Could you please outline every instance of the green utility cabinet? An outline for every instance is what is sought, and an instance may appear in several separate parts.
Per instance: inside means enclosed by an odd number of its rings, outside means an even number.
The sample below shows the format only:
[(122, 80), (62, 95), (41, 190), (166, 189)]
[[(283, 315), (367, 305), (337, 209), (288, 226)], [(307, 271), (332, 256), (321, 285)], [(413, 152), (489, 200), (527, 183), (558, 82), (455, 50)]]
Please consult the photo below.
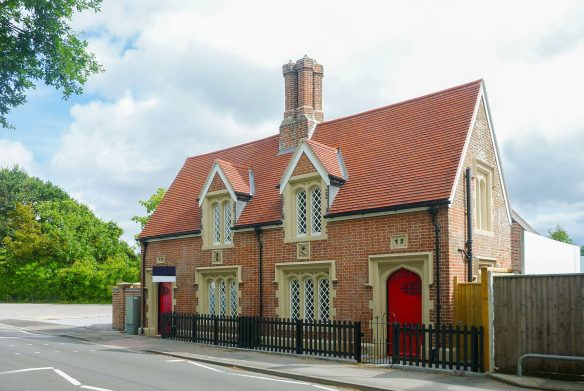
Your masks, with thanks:
[(140, 296), (126, 296), (125, 300), (125, 330), (126, 334), (137, 335), (140, 324)]

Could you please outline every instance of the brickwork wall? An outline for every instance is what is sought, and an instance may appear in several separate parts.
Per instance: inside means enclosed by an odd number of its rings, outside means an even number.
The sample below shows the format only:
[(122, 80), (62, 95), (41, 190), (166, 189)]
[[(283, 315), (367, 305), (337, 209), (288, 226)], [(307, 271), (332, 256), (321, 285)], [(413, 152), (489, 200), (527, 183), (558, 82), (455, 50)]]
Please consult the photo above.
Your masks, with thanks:
[(521, 273), (522, 271), (523, 250), (524, 230), (521, 225), (517, 222), (513, 220), (511, 228), (511, 251), (512, 267), (515, 273)]
[(125, 307), (126, 297), (131, 296), (136, 296), (141, 297), (141, 291), (140, 284), (121, 283), (112, 289), (112, 329), (120, 331), (125, 331)]
[[(373, 315), (368, 303), (372, 298), (371, 288), (366, 285), (368, 281), (368, 256), (376, 254), (392, 254), (418, 252), (432, 252), (434, 248), (434, 232), (429, 211), (416, 212), (362, 219), (328, 222), (328, 240), (311, 241), (311, 261), (328, 260), (336, 260), (337, 281), (333, 287), (336, 291), (336, 298), (332, 304), (336, 309), (336, 319), (345, 320), (354, 319), (368, 320)], [(197, 302), (195, 280), (195, 267), (211, 267), (211, 250), (201, 250), (202, 242), (200, 236), (181, 239), (153, 242), (149, 243), (146, 258), (146, 267), (153, 267), (158, 255), (166, 255), (166, 265), (173, 265), (177, 267), (177, 288), (175, 292), (176, 306), (174, 311), (187, 312), (196, 311)], [(257, 315), (259, 311), (259, 287), (258, 246), (255, 231), (235, 232), (234, 238), (235, 248), (223, 249), (223, 266), (242, 265), (242, 282), (240, 286), (242, 299), (240, 303), (243, 315)], [(284, 243), (284, 228), (263, 230), (264, 254), (263, 282), (264, 296), (263, 312), (265, 317), (276, 316), (277, 301), (276, 296), (277, 285), (273, 282), (275, 274), (275, 263), (296, 262), (296, 243)], [(408, 233), (408, 249), (390, 250), (390, 235)], [(447, 263), (448, 252), (446, 230), (442, 236), (443, 262)], [(439, 214), (439, 222), (446, 227), (447, 213), (444, 208)], [(431, 301), (436, 296), (432, 286)]]
[(209, 190), (209, 192), (217, 191), (226, 189), (226, 187), (221, 178), (218, 174), (215, 174), (215, 175), (211, 183)]
[[(496, 267), (511, 268), (511, 230), (506, 209), (499, 169), (496, 162), (495, 149), (489, 131), (487, 116), (484, 106), (481, 102), (463, 166), (463, 172), (459, 179), (455, 196), (449, 212), (449, 254), (450, 262), (446, 265), (448, 273), (448, 278), (444, 286), (444, 303), (452, 303), (452, 282), (454, 275), (458, 276), (459, 281), (467, 281), (467, 263), (465, 257), (458, 249), (466, 249), (467, 230), (466, 219), (466, 186), (464, 172), (467, 166), (473, 168), (473, 162), (475, 158), (494, 169), (492, 195), (492, 233), (488, 234), (477, 232), (474, 212), (472, 217), (473, 225), (473, 258), (491, 258), (496, 260)], [(472, 211), (476, 211), (474, 196), (471, 202)], [(444, 320), (451, 319), (451, 311), (445, 311), (447, 316)], [(474, 192), (474, 180), (471, 180), (471, 192)]]
[(294, 176), (311, 173), (316, 172), (316, 170), (313, 165), (312, 163), (304, 153), (299, 160), (292, 174), (292, 176)]

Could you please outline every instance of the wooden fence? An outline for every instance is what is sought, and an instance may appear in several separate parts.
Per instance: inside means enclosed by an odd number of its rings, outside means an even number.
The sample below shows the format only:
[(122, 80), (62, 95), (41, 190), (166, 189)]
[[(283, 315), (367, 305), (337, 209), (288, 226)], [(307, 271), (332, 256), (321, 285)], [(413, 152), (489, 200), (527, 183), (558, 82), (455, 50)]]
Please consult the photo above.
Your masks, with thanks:
[[(494, 363), (498, 372), (515, 373), (517, 360), (522, 354), (529, 353), (575, 356), (584, 356), (584, 274), (566, 274), (562, 275), (524, 275), (494, 276), (493, 281)], [(584, 363), (579, 363), (531, 359), (524, 362), (524, 373), (546, 375), (553, 373), (582, 376), (584, 372)]]

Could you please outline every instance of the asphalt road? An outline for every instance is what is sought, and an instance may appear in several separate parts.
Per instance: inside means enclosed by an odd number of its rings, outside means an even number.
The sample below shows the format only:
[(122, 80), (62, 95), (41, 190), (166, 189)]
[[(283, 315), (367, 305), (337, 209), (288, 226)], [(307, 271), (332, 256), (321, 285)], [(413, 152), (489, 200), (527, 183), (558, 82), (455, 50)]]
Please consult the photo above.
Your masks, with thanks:
[(84, 389), (102, 391), (114, 391), (137, 390), (142, 391), (191, 390), (272, 390), (283, 387), (287, 390), (309, 391), (326, 390), (337, 390), (337, 388), (258, 374), (230, 368), (177, 359), (171, 357), (137, 352), (114, 346), (99, 345), (64, 337), (51, 336), (33, 333), (0, 323), (0, 391), (64, 391)]

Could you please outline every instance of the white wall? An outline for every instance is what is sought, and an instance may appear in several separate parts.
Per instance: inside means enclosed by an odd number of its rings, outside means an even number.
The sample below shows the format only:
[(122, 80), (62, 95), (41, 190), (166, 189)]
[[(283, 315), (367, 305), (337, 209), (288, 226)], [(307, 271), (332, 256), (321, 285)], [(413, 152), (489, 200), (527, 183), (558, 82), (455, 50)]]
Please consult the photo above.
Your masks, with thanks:
[(580, 250), (578, 246), (568, 244), (553, 240), (530, 232), (524, 231), (524, 255), (523, 274), (553, 274), (576, 273), (580, 273)]

